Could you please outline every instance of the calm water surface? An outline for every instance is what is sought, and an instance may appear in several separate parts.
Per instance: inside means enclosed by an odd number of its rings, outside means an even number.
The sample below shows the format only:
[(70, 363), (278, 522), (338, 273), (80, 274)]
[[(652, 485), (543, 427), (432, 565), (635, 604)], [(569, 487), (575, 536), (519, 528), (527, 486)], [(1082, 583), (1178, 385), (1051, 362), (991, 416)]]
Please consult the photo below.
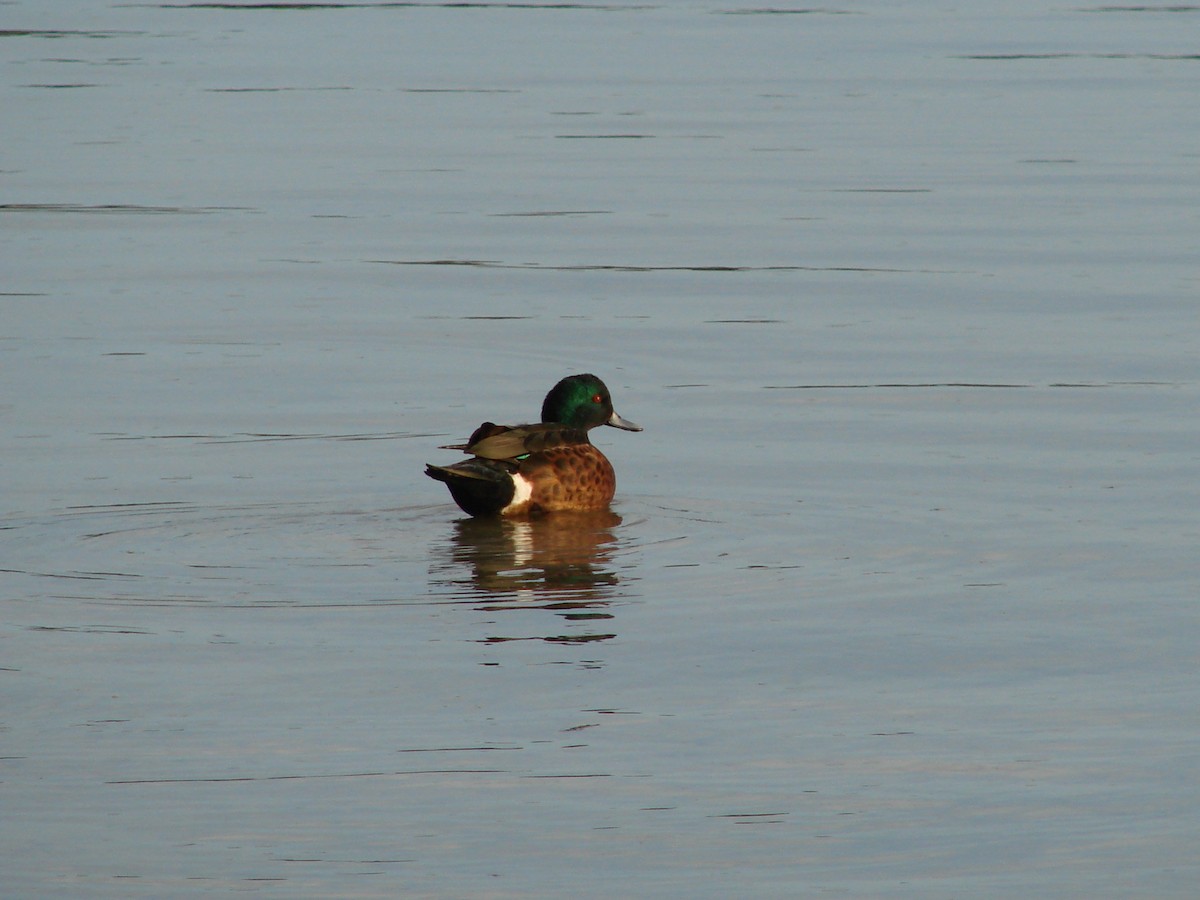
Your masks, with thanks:
[[(1194, 896), (1200, 808), (1197, 565), (1200, 157), (1198, 7), (1014, 4), (995, 10), (923, 0), (814, 7), (729, 4), (18, 3), (0, 5), (0, 84), (7, 125), (0, 174), (5, 277), (0, 285), (0, 438), (7, 484), (0, 519), (0, 784), (6, 897), (166, 897), (251, 892), (273, 897)], [(571, 371), (597, 371), (644, 433), (597, 433), (621, 478), (612, 514), (507, 523), (468, 522), (421, 469), (483, 420), (534, 419), (548, 386)]]

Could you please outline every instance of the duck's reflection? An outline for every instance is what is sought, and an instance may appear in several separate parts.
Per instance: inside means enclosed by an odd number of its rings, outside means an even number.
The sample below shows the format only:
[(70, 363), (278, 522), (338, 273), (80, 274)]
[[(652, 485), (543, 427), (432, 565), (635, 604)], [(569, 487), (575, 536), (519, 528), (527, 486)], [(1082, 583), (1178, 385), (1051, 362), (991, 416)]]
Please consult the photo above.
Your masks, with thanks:
[[(611, 603), (619, 594), (619, 579), (612, 561), (619, 547), (614, 531), (622, 518), (608, 510), (588, 513), (561, 513), (525, 520), (467, 519), (456, 522), (444, 558), (435, 561), (431, 580), (451, 589), (461, 599), (484, 601), (479, 608), (489, 610), (540, 608), (552, 611), (577, 626), (592, 621), (612, 620)], [(572, 628), (570, 634), (543, 636), (534, 639), (573, 643), (603, 640), (615, 636), (610, 633), (586, 633)], [(487, 639), (493, 642), (525, 638), (496, 637)], [(606, 621), (604, 632), (612, 630)]]

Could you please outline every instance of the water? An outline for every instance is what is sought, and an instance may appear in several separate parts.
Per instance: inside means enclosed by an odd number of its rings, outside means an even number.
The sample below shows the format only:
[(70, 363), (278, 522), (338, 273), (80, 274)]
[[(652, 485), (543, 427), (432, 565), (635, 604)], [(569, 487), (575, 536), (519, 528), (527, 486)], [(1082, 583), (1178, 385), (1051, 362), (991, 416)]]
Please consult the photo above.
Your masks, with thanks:
[[(183, 896), (250, 891), (271, 896), (1192, 896), (1197, 878), (1197, 350), (1197, 8), (1011, 5), (995, 11), (928, 2), (765, 8), (743, 5), (40, 4), (4, 6), (3, 291), (0, 424), (7, 490), (0, 518), (5, 892), (8, 896)], [(643, 434), (597, 433), (620, 478), (612, 515), (526, 523), (468, 523), (421, 468), (483, 421), (535, 418), (545, 390), (571, 371), (597, 371)]]

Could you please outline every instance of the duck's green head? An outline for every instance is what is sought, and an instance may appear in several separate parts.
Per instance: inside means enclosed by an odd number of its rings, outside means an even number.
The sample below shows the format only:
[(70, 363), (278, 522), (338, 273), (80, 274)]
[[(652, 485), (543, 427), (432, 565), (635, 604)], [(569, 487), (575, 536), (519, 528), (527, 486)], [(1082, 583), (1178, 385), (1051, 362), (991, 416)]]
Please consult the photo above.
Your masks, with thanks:
[(642, 431), (641, 427), (621, 417), (614, 411), (609, 391), (601, 379), (591, 374), (577, 374), (562, 379), (546, 396), (542, 409), (542, 421), (561, 423), (576, 428), (588, 429), (601, 425), (608, 425), (630, 431)]

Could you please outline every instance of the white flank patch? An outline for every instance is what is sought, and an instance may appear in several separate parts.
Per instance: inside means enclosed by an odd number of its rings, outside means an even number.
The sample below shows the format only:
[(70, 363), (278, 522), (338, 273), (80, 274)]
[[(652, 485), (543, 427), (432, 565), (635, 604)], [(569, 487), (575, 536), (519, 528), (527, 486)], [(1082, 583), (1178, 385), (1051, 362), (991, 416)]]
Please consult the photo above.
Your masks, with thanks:
[(526, 478), (520, 474), (514, 474), (512, 478), (514, 485), (514, 493), (512, 501), (500, 512), (505, 513), (510, 511), (523, 505), (529, 501), (532, 495), (532, 483)]

